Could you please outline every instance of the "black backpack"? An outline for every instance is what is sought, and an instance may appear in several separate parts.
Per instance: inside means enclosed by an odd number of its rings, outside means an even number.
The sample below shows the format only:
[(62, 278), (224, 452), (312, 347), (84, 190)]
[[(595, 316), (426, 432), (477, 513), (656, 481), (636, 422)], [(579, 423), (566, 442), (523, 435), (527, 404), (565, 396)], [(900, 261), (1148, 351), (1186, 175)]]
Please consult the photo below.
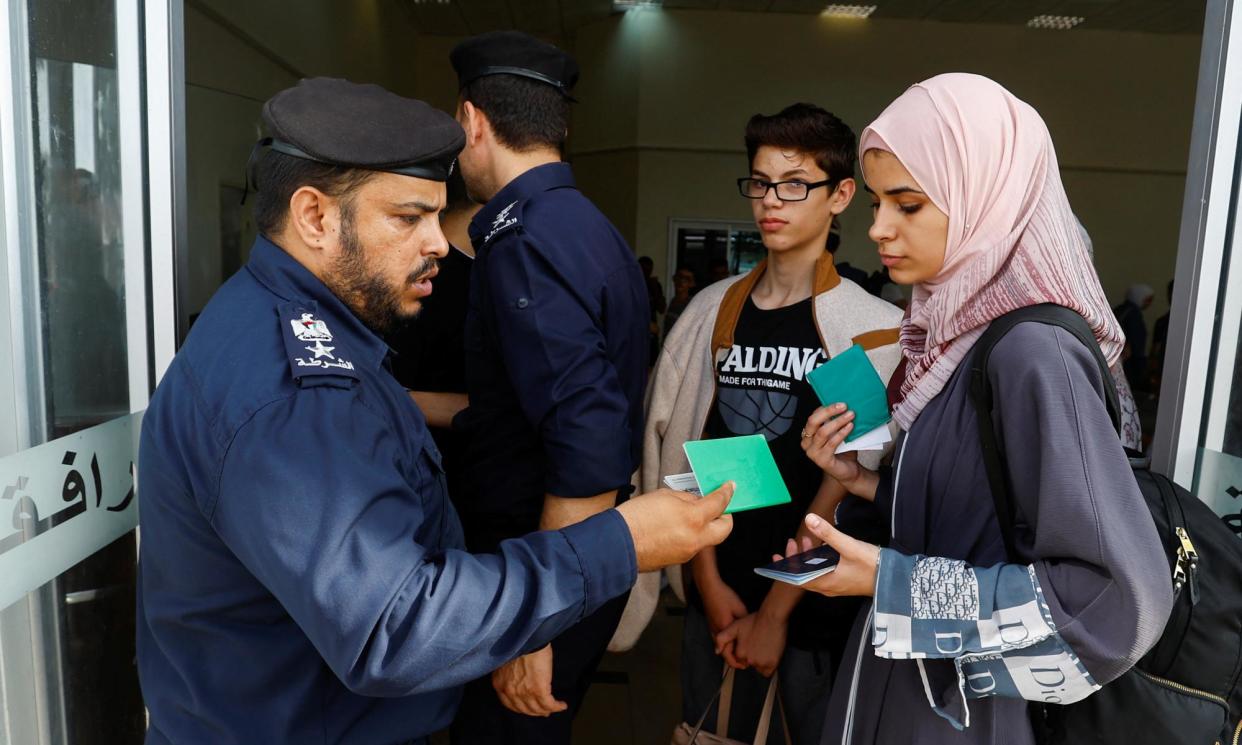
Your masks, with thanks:
[[(1132, 745), (1138, 743), (1157, 745), (1242, 745), (1242, 584), (1242, 542), (1227, 524), (1198, 498), (1149, 468), (1150, 462), (1127, 451), (1139, 486), (1167, 555), (1175, 599), (1171, 615), (1156, 645), (1131, 670), (1082, 701), (1064, 706), (1031, 703), (1030, 709), (1037, 740), (1045, 745)], [(995, 344), (1016, 324), (1035, 321), (1069, 330), (1093, 352), (1104, 379), (1108, 409), (1116, 426), (1121, 418), (1117, 394), (1097, 341), (1083, 318), (1072, 310), (1051, 304), (1021, 308), (993, 321), (972, 350), (970, 392), (977, 411), (983, 453), (996, 510), (1008, 554), (1014, 559), (1014, 508), (1003, 454), (998, 447), (991, 417), (992, 392), (987, 373), (988, 358)]]

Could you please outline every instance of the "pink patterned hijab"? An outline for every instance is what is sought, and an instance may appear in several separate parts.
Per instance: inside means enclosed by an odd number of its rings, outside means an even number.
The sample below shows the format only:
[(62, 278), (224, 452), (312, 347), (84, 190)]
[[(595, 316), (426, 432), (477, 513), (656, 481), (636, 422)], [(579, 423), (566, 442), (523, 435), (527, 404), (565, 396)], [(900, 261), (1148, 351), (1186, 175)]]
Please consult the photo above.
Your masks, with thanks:
[(937, 76), (909, 88), (865, 130), (860, 139), (860, 155), (874, 149), (890, 152), (904, 165), (933, 203), (949, 217), (945, 263), (936, 278), (914, 287), (912, 300), (900, 331), (906, 371), (892, 415), (907, 431), (924, 407), (939, 393), (991, 321), (1017, 308), (1043, 303), (1057, 303), (1079, 312), (1092, 328), (1110, 365), (1117, 366), (1125, 340), (1104, 294), (1077, 221), (1068, 204), (1050, 134), (1039, 113), (992, 80), (978, 75), (956, 73)]

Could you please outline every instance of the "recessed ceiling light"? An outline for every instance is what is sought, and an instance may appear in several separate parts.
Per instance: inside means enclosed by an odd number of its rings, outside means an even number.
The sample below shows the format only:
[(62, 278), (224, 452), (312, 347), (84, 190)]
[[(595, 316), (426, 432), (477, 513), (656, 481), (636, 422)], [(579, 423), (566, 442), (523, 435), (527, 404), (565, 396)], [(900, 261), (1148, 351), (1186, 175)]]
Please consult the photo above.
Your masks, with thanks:
[(1050, 15), (1039, 15), (1028, 21), (1026, 25), (1030, 28), (1060, 30), (1069, 30), (1082, 23), (1085, 19), (1084, 17), (1074, 16)]
[(820, 14), (826, 17), (849, 18), (855, 18), (860, 19), (869, 17), (878, 7), (874, 5), (829, 4)]
[(659, 7), (663, 0), (613, 0), (613, 10), (626, 11), (639, 8)]

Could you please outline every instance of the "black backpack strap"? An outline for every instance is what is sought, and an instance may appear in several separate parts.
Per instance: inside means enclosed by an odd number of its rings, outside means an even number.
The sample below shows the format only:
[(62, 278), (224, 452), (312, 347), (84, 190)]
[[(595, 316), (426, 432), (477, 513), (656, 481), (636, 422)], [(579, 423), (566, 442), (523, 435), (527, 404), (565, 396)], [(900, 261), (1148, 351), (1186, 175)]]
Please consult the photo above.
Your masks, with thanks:
[(1102, 376), (1107, 406), (1116, 431), (1121, 431), (1121, 413), (1117, 391), (1106, 361), (1094, 335), (1084, 319), (1076, 311), (1054, 304), (1043, 304), (1018, 309), (994, 320), (973, 347), (970, 356), (970, 395), (976, 409), (982, 452), (994, 503), (1007, 554), (1012, 559), (1016, 559), (1015, 520), (1013, 497), (1008, 483), (1004, 454), (999, 446), (992, 422), (993, 392), (987, 372), (988, 360), (995, 345), (1016, 325), (1027, 322), (1036, 322), (1063, 328), (1072, 333), (1094, 354)]

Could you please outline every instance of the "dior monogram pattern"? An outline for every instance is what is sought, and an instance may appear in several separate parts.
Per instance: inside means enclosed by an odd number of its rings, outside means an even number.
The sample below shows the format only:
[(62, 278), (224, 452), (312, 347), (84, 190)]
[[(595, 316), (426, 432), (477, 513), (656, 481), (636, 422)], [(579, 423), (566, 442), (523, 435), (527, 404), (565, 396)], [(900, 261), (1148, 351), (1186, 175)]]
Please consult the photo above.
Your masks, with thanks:
[(941, 618), (961, 620), (973, 620), (979, 616), (978, 586), (973, 572), (963, 562), (937, 557), (928, 557), (916, 563), (910, 577), (912, 616), (917, 619), (932, 619)]
[(961, 721), (929, 697), (934, 709), (959, 729), (970, 725), (966, 699), (1000, 696), (1062, 704), (1078, 701), (1100, 688), (1074, 652), (1058, 633), (1033, 567), (1009, 563), (981, 569), (958, 560), (903, 554), (890, 548), (882, 550), (875, 597), (872, 642), (877, 657), (896, 659), (954, 659), (963, 714)]

